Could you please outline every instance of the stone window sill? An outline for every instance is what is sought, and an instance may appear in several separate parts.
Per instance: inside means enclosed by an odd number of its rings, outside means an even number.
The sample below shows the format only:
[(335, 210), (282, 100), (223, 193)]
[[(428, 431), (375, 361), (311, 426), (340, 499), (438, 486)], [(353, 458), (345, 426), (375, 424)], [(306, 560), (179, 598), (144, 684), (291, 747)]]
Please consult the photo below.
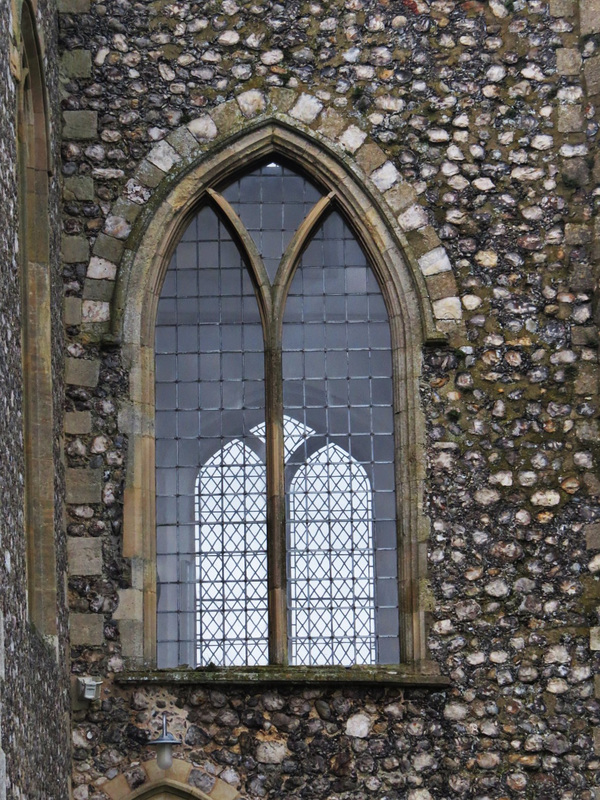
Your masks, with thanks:
[(442, 689), (451, 685), (450, 679), (437, 673), (432, 664), (420, 665), (404, 665), (359, 666), (345, 667), (318, 666), (314, 667), (302, 666), (218, 667), (155, 669), (122, 672), (115, 675), (115, 681), (120, 684), (139, 684), (152, 685), (175, 684), (228, 684), (232, 685), (289, 684), (359, 684), (382, 685)]

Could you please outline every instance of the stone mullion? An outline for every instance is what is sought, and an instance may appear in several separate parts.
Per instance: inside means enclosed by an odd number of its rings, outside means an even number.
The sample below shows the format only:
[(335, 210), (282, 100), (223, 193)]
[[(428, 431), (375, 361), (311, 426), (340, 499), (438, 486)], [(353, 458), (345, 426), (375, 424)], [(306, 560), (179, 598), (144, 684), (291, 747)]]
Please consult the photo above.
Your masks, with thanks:
[(268, 498), (267, 523), (269, 538), (269, 633), (270, 663), (288, 665), (288, 641), (287, 540), (283, 414), (282, 327), (286, 298), (299, 259), (311, 235), (323, 217), (334, 196), (333, 192), (318, 201), (305, 218), (292, 239), (281, 260), (273, 286), (273, 309), (272, 322), (265, 345), (267, 457), (267, 474)]
[(284, 464), (281, 326), (275, 323), (271, 286), (264, 263), (252, 238), (239, 217), (225, 198), (210, 188), (208, 194), (230, 228), (244, 256), (254, 284), (263, 327), (264, 345), (267, 506), (267, 547), (269, 663), (279, 665), (286, 665), (288, 660), (287, 647), (287, 600), (286, 555), (285, 487)]
[(267, 504), (269, 628), (269, 663), (279, 665), (288, 664), (287, 607), (287, 575), (284, 450), (283, 414), (282, 351), (280, 328), (272, 318), (265, 339), (265, 404), (267, 471)]

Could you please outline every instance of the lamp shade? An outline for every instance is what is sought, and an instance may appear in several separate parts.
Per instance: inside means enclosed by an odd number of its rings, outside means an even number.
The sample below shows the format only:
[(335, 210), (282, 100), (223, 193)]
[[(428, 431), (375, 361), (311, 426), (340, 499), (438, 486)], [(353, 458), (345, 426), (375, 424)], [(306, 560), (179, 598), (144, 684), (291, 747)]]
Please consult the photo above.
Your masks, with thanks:
[(162, 770), (167, 770), (171, 767), (173, 759), (172, 756), (172, 749), (174, 745), (182, 744), (167, 730), (167, 717), (166, 712), (163, 712), (163, 726), (162, 735), (158, 738), (147, 743), (157, 747), (157, 765)]

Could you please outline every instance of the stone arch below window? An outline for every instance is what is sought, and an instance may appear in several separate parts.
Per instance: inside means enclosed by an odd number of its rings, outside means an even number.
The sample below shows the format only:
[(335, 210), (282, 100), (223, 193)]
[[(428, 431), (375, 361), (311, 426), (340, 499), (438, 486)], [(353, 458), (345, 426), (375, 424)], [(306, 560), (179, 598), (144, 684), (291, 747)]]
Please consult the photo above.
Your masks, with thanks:
[[(373, 170), (363, 169), (358, 151), (354, 156), (339, 143), (333, 147), (317, 132), (293, 117), (308, 96), (301, 96), (281, 119), (270, 116), (252, 121), (240, 111), (242, 100), (229, 109), (240, 126), (224, 139), (217, 138), (227, 126), (206, 116), (179, 131), (178, 136), (153, 148), (143, 169), (162, 169), (165, 177), (154, 191), (142, 185), (142, 175), (128, 183), (125, 196), (117, 202), (106, 225), (124, 242), (119, 266), (103, 257), (102, 235), (88, 269), (88, 277), (116, 278), (108, 336), (119, 339), (131, 371), (129, 403), (121, 417), (130, 441), (124, 501), (123, 554), (132, 560), (133, 588), (121, 591), (122, 608), (135, 609), (135, 613), (116, 611), (124, 637), (124, 654), (132, 664), (155, 663), (156, 600), (154, 482), (154, 320), (164, 272), (183, 231), (210, 189), (269, 156), (284, 157), (335, 196), (335, 203), (350, 222), (376, 274), (390, 312), (395, 380), (396, 437), (398, 454), (399, 593), (402, 660), (413, 665), (428, 665), (425, 638), (425, 610), (420, 603), (429, 523), (423, 512), (424, 428), (418, 393), (423, 344), (445, 340), (445, 332), (460, 323), (460, 302), (454, 294), (444, 299), (449, 315), (431, 297), (428, 282), (432, 276), (450, 277), (451, 292), (455, 292), (450, 264), (441, 243), (430, 236), (427, 241), (436, 245), (423, 254), (415, 253), (399, 221), (406, 215), (423, 219), (409, 187), (403, 185), (393, 164), (387, 161)], [(132, 213), (131, 223), (124, 215)]]
[[(103, 791), (114, 800), (215, 800), (236, 800), (241, 796), (233, 787), (221, 780), (192, 767), (191, 763), (180, 759), (174, 759), (171, 768), (165, 772), (160, 771), (154, 758), (140, 764), (140, 768), (146, 780), (140, 787), (132, 791), (123, 773), (104, 784)], [(198, 786), (203, 786), (207, 791), (201, 790)]]

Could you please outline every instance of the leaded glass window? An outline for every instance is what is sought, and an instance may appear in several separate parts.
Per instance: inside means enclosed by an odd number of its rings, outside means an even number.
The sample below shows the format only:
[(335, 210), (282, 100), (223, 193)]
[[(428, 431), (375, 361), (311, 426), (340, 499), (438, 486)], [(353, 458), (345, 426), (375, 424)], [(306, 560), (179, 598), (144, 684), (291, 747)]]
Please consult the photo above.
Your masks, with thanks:
[(335, 199), (285, 165), (270, 162), (241, 177), (210, 197), (186, 230), (168, 268), (159, 301), (156, 329), (156, 444), (157, 478), (158, 665), (341, 664), (395, 663), (399, 660), (391, 348), (389, 323), (381, 290), (356, 236), (335, 207)]

